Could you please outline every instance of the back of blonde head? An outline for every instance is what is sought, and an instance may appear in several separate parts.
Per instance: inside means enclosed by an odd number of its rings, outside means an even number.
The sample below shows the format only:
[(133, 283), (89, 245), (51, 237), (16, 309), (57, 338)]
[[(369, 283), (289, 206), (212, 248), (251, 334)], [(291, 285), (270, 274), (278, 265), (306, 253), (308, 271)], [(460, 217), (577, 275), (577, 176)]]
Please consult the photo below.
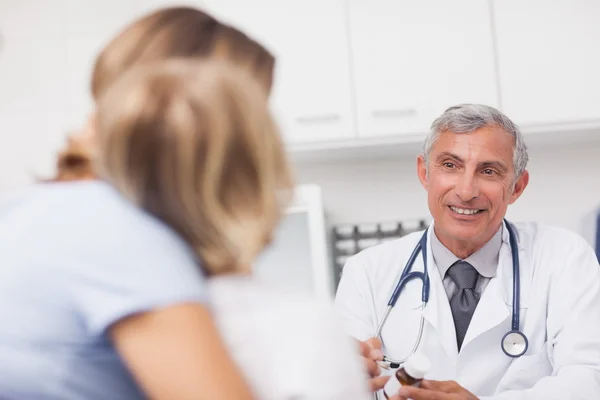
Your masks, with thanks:
[(247, 268), (269, 241), (292, 187), (291, 175), (278, 131), (268, 109), (266, 93), (248, 73), (231, 65), (214, 61), (194, 61), (173, 60), (155, 64), (133, 68), (116, 81), (99, 100), (97, 117), (98, 163), (97, 168), (101, 176), (133, 202), (170, 225), (195, 249), (208, 273), (216, 274)]
[(112, 40), (107, 45), (97, 57), (92, 76), (91, 91), (96, 98), (116, 79), (129, 68), (139, 64), (176, 58), (209, 58), (225, 61), (248, 70), (256, 80), (262, 84), (265, 90), (270, 91), (272, 84), (275, 60), (272, 54), (263, 46), (239, 30), (221, 22), (209, 14), (199, 9), (188, 7), (169, 7), (158, 10), (146, 15), (127, 26)]
[[(91, 91), (96, 100), (111, 84), (130, 68), (143, 64), (177, 58), (195, 59), (199, 58), (221, 60), (246, 69), (266, 92), (270, 91), (273, 81), (275, 58), (266, 48), (236, 28), (222, 23), (209, 14), (199, 9), (188, 7), (169, 7), (159, 9), (136, 20), (127, 26), (110, 41), (97, 57), (91, 78)], [(58, 175), (54, 181), (94, 178), (94, 172), (91, 168), (91, 152), (73, 145), (76, 141), (69, 141), (66, 151), (61, 152), (58, 164)], [(76, 164), (68, 162), (70, 158), (82, 159)]]

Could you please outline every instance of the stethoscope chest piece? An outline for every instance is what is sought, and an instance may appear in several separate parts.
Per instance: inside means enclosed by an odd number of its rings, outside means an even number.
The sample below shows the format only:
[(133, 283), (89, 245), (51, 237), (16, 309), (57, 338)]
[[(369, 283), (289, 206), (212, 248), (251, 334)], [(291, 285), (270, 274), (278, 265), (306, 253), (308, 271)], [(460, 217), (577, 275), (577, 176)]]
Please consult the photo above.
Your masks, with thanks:
[(526, 337), (522, 332), (513, 330), (505, 334), (502, 340), (502, 349), (505, 354), (510, 357), (516, 358), (521, 356), (525, 354), (528, 348), (528, 341)]

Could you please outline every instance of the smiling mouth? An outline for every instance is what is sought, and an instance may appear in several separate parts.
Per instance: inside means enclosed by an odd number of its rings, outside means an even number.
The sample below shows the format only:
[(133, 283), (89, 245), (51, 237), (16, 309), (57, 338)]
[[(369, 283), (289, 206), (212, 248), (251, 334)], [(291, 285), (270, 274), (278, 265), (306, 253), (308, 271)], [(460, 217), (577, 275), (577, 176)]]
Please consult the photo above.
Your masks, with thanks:
[(486, 210), (478, 209), (471, 209), (461, 208), (453, 206), (448, 206), (452, 211), (458, 214), (463, 215), (476, 215), (481, 213)]

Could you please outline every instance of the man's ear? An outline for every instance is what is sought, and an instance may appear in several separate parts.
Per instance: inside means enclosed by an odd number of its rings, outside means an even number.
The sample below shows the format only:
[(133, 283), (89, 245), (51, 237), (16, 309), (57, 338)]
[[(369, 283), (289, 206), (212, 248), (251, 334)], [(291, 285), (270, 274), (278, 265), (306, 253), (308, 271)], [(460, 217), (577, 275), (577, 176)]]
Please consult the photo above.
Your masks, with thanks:
[(425, 160), (422, 154), (417, 157), (417, 169), (418, 177), (423, 187), (427, 190), (428, 188), (427, 167)]
[(529, 175), (528, 170), (524, 171), (515, 184), (514, 189), (511, 195), (510, 202), (509, 204), (513, 204), (521, 195), (523, 193), (529, 182)]

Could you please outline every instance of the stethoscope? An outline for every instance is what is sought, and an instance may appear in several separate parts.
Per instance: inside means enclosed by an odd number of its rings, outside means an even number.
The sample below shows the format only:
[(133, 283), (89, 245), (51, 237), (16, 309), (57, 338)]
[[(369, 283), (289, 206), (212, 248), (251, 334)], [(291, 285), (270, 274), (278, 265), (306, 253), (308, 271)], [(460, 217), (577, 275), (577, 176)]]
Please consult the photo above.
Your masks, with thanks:
[[(400, 361), (384, 356), (384, 364), (390, 368), (399, 368), (409, 356), (416, 352), (420, 344), (423, 335), (424, 321), (423, 311), (429, 300), (430, 286), (427, 263), (427, 241), (428, 229), (426, 229), (417, 245), (414, 249), (388, 302), (387, 308), (376, 332), (376, 337), (381, 338), (381, 333), (386, 321), (406, 284), (414, 279), (422, 280), (421, 307), (421, 315), (417, 339), (409, 355)], [(520, 267), (517, 241), (514, 229), (508, 221), (504, 220), (508, 231), (513, 267), (513, 289), (512, 322), (511, 330), (504, 335), (501, 341), (501, 349), (508, 357), (517, 358), (525, 354), (528, 348), (528, 340), (524, 333), (520, 331)], [(420, 252), (422, 254), (423, 262), (423, 272), (411, 271)]]

